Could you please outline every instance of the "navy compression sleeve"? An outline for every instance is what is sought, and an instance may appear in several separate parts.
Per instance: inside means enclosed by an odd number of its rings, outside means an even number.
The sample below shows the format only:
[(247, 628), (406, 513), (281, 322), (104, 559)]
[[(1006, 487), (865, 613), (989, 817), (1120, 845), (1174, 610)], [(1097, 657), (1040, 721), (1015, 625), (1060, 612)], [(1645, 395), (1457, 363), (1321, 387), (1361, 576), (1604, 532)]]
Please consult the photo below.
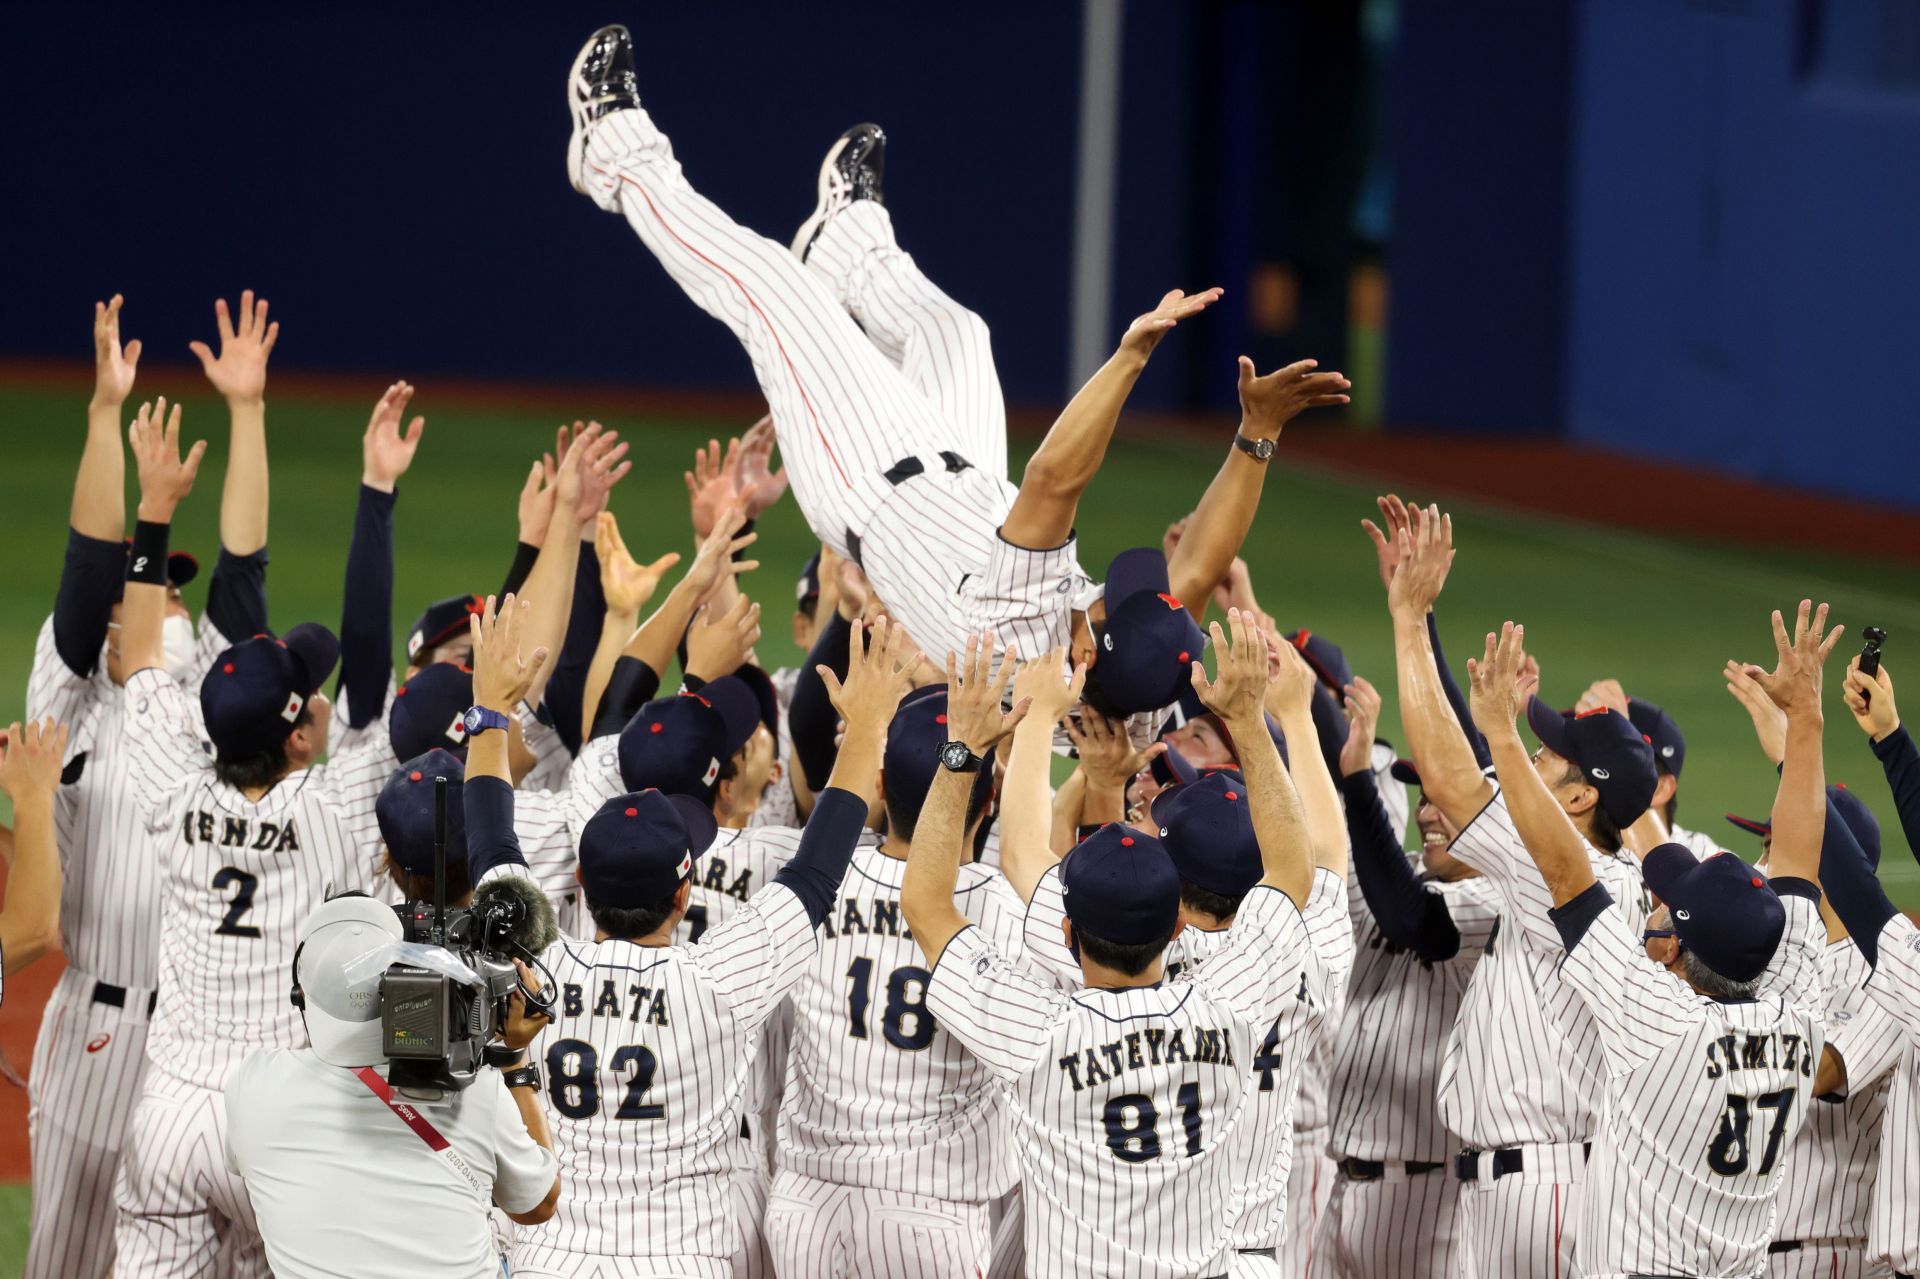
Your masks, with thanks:
[(775, 882), (784, 884), (799, 897), (813, 925), (818, 927), (832, 906), (867, 818), (867, 803), (849, 791), (829, 787), (819, 793), (795, 856), (775, 874)]
[(53, 634), (56, 651), (64, 665), (77, 676), (88, 677), (95, 673), (106, 638), (113, 605), (120, 597), (127, 570), (127, 548), (123, 542), (91, 538), (70, 528), (53, 614)]
[(477, 885), (488, 871), (500, 866), (526, 866), (514, 826), (514, 797), (512, 787), (500, 777), (468, 777), (463, 787), (463, 803), (468, 849), (470, 882)]
[(1880, 761), (1892, 790), (1904, 834), (1911, 851), (1920, 859), (1920, 753), (1904, 724), (1882, 740), (1872, 743), (1873, 752)]
[(618, 659), (610, 676), (589, 735), (589, 740), (619, 734), (635, 713), (659, 693), (660, 677), (645, 663), (637, 658), (623, 656)]
[(582, 741), (582, 715), (586, 680), (599, 639), (606, 608), (596, 551), (591, 541), (580, 544), (572, 603), (567, 629), (543, 701), (552, 708), (553, 726), (570, 753), (577, 754)]
[(397, 495), (361, 485), (348, 557), (340, 635), (340, 672), (336, 687), (346, 694), (349, 726), (358, 730), (382, 717), (392, 668), (393, 511)]
[(246, 556), (235, 555), (222, 546), (211, 579), (204, 616), (231, 645), (268, 631), (268, 601), (266, 585), (266, 569), (269, 563), (268, 549), (264, 547)]
[(843, 679), (848, 667), (851, 623), (836, 614), (825, 626), (799, 672), (788, 710), (789, 729), (795, 762), (802, 768), (808, 788), (817, 792), (827, 787), (836, 753), (834, 746), (839, 716), (815, 667), (825, 665)]
[(1354, 872), (1363, 896), (1387, 942), (1410, 951), (1429, 963), (1448, 960), (1459, 952), (1460, 937), (1443, 896), (1420, 881), (1400, 843), (1396, 840), (1372, 771), (1341, 777), (1340, 787), (1345, 804)]

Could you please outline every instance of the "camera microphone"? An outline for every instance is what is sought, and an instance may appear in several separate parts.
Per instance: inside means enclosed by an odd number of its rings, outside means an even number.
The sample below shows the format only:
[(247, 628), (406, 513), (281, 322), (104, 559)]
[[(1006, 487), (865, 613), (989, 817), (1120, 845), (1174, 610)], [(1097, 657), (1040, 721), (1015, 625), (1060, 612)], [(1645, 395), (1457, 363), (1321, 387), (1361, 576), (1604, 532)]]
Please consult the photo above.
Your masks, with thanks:
[[(533, 956), (539, 956), (560, 937), (556, 916), (550, 899), (533, 880), (522, 875), (506, 874), (487, 879), (473, 892), (472, 905), (475, 914), (489, 919), (500, 918), (505, 924), (504, 941)], [(508, 907), (503, 912), (493, 903), (500, 903)]]

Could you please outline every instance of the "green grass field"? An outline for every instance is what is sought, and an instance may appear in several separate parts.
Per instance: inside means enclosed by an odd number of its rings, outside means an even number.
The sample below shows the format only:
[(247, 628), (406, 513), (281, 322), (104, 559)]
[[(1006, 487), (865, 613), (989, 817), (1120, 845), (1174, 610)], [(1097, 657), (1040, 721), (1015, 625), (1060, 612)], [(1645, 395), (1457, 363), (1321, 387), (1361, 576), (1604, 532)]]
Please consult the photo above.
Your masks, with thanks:
[[(1690, 739), (1680, 818), (1751, 854), (1753, 842), (1720, 821), (1724, 811), (1765, 814), (1775, 778), (1718, 674), (1727, 657), (1770, 658), (1766, 611), (1809, 594), (1830, 600), (1855, 637), (1863, 624), (1886, 625), (1899, 641), (1920, 632), (1920, 570), (1804, 553), (1680, 542), (1462, 505), (1454, 508), (1459, 558), (1440, 608), (1447, 648), (1458, 670), (1483, 631), (1510, 616), (1526, 623), (1550, 699), (1568, 705), (1589, 680), (1607, 675), (1668, 708)], [(396, 627), (402, 631), (428, 599), (497, 587), (513, 551), (516, 497), (529, 460), (551, 439), (552, 421), (521, 412), (437, 411), (430, 383), (415, 404), (429, 419), (428, 433), (397, 510)], [(1372, 512), (1373, 484), (1288, 464), (1283, 450), (1246, 552), (1263, 605), (1289, 627), (1306, 626), (1343, 643), (1356, 671), (1391, 686), (1391, 635), (1371, 550), (1357, 523)], [(366, 412), (382, 387), (369, 379), (363, 397), (270, 403), (273, 486), (270, 583), (275, 626), (338, 618)], [(9, 424), (0, 506), (8, 512), (8, 610), (0, 619), (1, 722), (19, 716), (35, 635), (53, 601), (71, 485), (84, 427), (84, 397), (0, 388), (0, 418)], [(1218, 464), (1227, 423), (1220, 439), (1128, 437), (1116, 445), (1081, 515), (1082, 562), (1098, 576), (1113, 552), (1157, 539), (1164, 524), (1188, 512)], [(735, 424), (602, 415), (636, 442), (637, 466), (613, 498), (630, 548), (642, 558), (690, 543), (681, 473), (698, 442)], [(1873, 805), (1889, 835), (1884, 876), (1902, 906), (1920, 906), (1920, 872), (1906, 854), (1879, 769), (1835, 692), (1830, 692), (1828, 770)], [(788, 500), (760, 521), (762, 570), (748, 586), (768, 607), (763, 655), (772, 664), (796, 659), (785, 620), (794, 574), (813, 548), (797, 508)], [(212, 442), (198, 491), (181, 511), (174, 544), (212, 561), (227, 423), (219, 404), (184, 377), (143, 377), (142, 393), (187, 388), (187, 430)], [(10, 1273), (24, 1240), (24, 1192), (0, 1192), (0, 1273)], [(555, 391), (555, 419), (596, 411)], [(205, 580), (188, 590), (197, 609)]]

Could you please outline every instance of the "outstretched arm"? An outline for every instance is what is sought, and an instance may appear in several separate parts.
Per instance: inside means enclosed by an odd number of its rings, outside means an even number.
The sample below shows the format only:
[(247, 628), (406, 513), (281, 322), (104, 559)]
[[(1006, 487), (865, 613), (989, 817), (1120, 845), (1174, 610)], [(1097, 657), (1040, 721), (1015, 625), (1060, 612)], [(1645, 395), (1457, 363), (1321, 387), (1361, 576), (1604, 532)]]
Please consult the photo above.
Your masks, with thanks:
[(1052, 843), (1053, 814), (1049, 783), (1054, 728), (1080, 699), (1087, 667), (1076, 664), (1069, 680), (1063, 681), (1060, 675), (1066, 664), (1066, 649), (1056, 649), (1019, 668), (1013, 686), (1014, 700), (1028, 704), (1029, 712), (1014, 731), (1000, 795), (1000, 869), (1023, 902), (1030, 902), (1039, 879), (1058, 859)]
[(54, 803), (67, 743), (67, 728), (50, 719), (40, 723), (12, 723), (0, 748), (0, 787), (12, 801), (14, 813), (13, 852), (4, 907), (0, 907), (0, 951), (6, 976), (21, 970), (59, 945), (62, 873), (56, 841)]
[(168, 596), (167, 561), (171, 519), (178, 505), (192, 490), (207, 442), (195, 441), (183, 461), (180, 452), (181, 405), (174, 404), (170, 413), (164, 397), (150, 406), (144, 403), (128, 432), (139, 475), (140, 501), (122, 608), (121, 654), (128, 678), (148, 668), (164, 668), (163, 625)]
[(398, 481), (410, 467), (424, 430), (424, 418), (416, 415), (404, 434), (399, 429), (414, 388), (401, 381), (390, 386), (375, 406), (363, 439), (363, 475), (347, 562), (340, 636), (341, 657), (338, 687), (344, 694), (349, 727), (362, 729), (382, 716), (392, 671), (393, 513)]
[[(1287, 744), (1291, 777), (1312, 846), (1314, 868), (1325, 868), (1344, 880), (1348, 870), (1350, 847), (1346, 818), (1340, 795), (1329, 770), (1312, 707), (1321, 690), (1314, 673), (1294, 647), (1283, 642), (1269, 652), (1278, 658), (1278, 668), (1266, 704), (1273, 706)], [(1270, 645), (1272, 637), (1261, 635)]]
[[(1204, 617), (1214, 586), (1228, 579), (1257, 511), (1269, 465), (1236, 447), (1230, 447), (1219, 470), (1189, 519), (1168, 564), (1170, 589), (1198, 619)], [(1264, 376), (1256, 376), (1253, 361), (1242, 355), (1237, 363), (1242, 414), (1238, 435), (1252, 441), (1277, 441), (1286, 423), (1308, 407), (1348, 403), (1349, 381), (1339, 372), (1316, 373), (1317, 361), (1299, 361)]]
[(1772, 816), (1773, 836), (1768, 861), (1769, 878), (1817, 881), (1828, 820), (1823, 755), (1823, 717), (1820, 704), (1824, 663), (1845, 627), (1825, 628), (1829, 606), (1802, 600), (1798, 608), (1791, 641), (1779, 610), (1772, 612), (1771, 621), (1778, 659), (1774, 672), (1748, 665), (1746, 672), (1787, 716), (1785, 755)]
[(221, 350), (216, 359), (207, 344), (197, 341), (189, 344), (209, 381), (227, 401), (231, 425), (230, 448), (221, 506), (221, 546), (232, 555), (245, 558), (264, 549), (268, 538), (269, 480), (264, 404), (267, 361), (277, 340), (279, 324), (267, 322), (268, 302), (247, 289), (241, 296), (237, 321), (231, 316), (224, 298), (215, 303)]
[(1900, 719), (1891, 675), (1884, 662), (1872, 677), (1860, 673), (1858, 656), (1849, 664), (1844, 695), (1847, 706), (1863, 731), (1868, 735), (1872, 750), (1881, 763), (1890, 786), (1909, 848), (1920, 858), (1920, 752)]
[(681, 558), (678, 552), (670, 552), (645, 566), (634, 560), (621, 535), (616, 517), (609, 511), (602, 511), (596, 519), (595, 546), (601, 581), (601, 591), (606, 603), (600, 638), (588, 670), (584, 692), (581, 721), (583, 732), (590, 736), (604, 692), (618, 658), (637, 627), (639, 613), (657, 590), (660, 580)]
[(1016, 499), (999, 533), (1010, 543), (1026, 549), (1043, 550), (1061, 546), (1072, 536), (1079, 500), (1099, 470), (1124, 403), (1162, 337), (1181, 320), (1199, 313), (1222, 295), (1216, 287), (1191, 296), (1175, 289), (1163, 296), (1155, 310), (1134, 320), (1115, 353), (1089, 380), (1068, 404), (1028, 463)]

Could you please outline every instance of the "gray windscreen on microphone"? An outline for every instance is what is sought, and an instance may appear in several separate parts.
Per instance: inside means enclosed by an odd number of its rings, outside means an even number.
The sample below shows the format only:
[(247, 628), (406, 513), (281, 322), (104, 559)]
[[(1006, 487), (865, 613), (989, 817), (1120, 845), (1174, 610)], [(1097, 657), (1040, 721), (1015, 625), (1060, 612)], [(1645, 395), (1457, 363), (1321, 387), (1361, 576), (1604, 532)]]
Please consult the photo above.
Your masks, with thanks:
[(523, 875), (503, 874), (487, 880), (474, 891), (473, 903), (476, 908), (488, 900), (519, 901), (525, 909), (511, 935), (512, 942), (535, 955), (540, 954), (561, 937), (556, 915), (550, 899), (533, 880)]

